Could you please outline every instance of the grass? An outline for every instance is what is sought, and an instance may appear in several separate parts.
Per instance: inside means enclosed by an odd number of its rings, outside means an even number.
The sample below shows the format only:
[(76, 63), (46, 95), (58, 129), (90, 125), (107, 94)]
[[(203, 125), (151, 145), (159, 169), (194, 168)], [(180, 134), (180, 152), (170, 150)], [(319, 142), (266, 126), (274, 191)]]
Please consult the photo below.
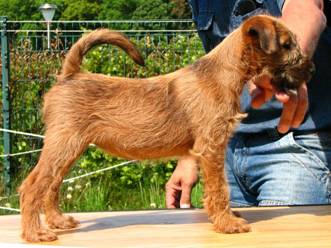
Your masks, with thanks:
[[(119, 210), (133, 210), (146, 209), (165, 208), (165, 192), (164, 188), (160, 183), (156, 182), (148, 184), (139, 183), (136, 187), (125, 188), (113, 183), (106, 177), (103, 177), (93, 182), (89, 181), (82, 185), (82, 181), (65, 185), (62, 190), (62, 196), (61, 207), (65, 212), (79, 211), (96, 211)], [(200, 183), (199, 183), (192, 192), (192, 202), (194, 206), (201, 207), (202, 187)]]
[[(61, 191), (61, 199), (60, 206), (63, 211), (68, 212), (102, 211), (119, 210), (133, 210), (165, 208), (165, 192), (163, 184), (157, 180), (152, 182), (142, 180), (135, 185), (127, 186), (120, 185), (117, 180), (114, 182), (111, 177), (105, 173), (96, 177), (86, 178), (72, 182), (63, 184)], [(202, 186), (199, 182), (192, 192), (192, 204), (196, 207), (202, 207), (201, 201), (202, 197)], [(5, 206), (15, 208), (19, 207), (18, 196), (13, 196), (7, 199), (0, 199), (0, 206)], [(0, 210), (0, 215), (9, 214), (15, 214), (15, 212)]]

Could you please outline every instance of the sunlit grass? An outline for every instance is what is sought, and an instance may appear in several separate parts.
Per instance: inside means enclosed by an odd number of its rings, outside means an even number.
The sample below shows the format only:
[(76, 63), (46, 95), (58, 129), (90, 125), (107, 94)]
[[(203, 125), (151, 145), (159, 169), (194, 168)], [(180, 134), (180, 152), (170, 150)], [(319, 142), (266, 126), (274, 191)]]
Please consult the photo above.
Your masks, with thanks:
[[(61, 198), (60, 207), (65, 212), (105, 211), (118, 210), (129, 210), (152, 209), (162, 209), (166, 208), (165, 201), (165, 189), (157, 182), (146, 184), (140, 183), (135, 187), (126, 188), (113, 182), (105, 174), (97, 178), (79, 180), (75, 182), (64, 184), (61, 190)], [(192, 204), (196, 207), (202, 207), (202, 184), (199, 182), (192, 192)], [(0, 199), (0, 206), (14, 208), (19, 208), (18, 196), (13, 196), (7, 199)], [(16, 214), (16, 212), (0, 210), (0, 215), (9, 214)]]

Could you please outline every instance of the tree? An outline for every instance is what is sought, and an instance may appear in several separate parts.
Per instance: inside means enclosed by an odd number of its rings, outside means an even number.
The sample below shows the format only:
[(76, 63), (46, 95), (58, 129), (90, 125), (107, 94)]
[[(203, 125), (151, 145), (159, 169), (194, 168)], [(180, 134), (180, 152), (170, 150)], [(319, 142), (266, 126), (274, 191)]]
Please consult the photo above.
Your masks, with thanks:
[(191, 10), (188, 3), (188, 0), (171, 0), (173, 7), (171, 11), (172, 15), (174, 18), (183, 19), (190, 19), (191, 17)]
[[(190, 18), (191, 15), (187, 0), (49, 0), (48, 3), (55, 4), (57, 8), (54, 19), (57, 20), (107, 20), (152, 19)], [(8, 16), (10, 20), (43, 20), (39, 7), (46, 1), (42, 0), (0, 0), (0, 16)]]
[(35, 0), (27, 0), (23, 1), (17, 0), (0, 0), (0, 15), (3, 16), (7, 16), (9, 19), (14, 20), (33, 20), (39, 18), (41, 18), (41, 15)]
[(102, 9), (98, 17), (99, 20), (117, 20), (130, 19), (132, 18), (132, 14), (140, 4), (140, 0), (108, 0), (103, 1), (101, 9)]
[(167, 1), (157, 0), (142, 0), (140, 3), (139, 7), (133, 12), (132, 19), (171, 19), (172, 17), (171, 11), (173, 7), (173, 3)]
[(64, 1), (65, 5), (65, 8), (61, 15), (60, 19), (65, 20), (94, 20), (98, 19), (98, 15), (100, 14), (101, 9), (101, 5), (99, 1), (81, 0), (71, 0), (69, 1)]

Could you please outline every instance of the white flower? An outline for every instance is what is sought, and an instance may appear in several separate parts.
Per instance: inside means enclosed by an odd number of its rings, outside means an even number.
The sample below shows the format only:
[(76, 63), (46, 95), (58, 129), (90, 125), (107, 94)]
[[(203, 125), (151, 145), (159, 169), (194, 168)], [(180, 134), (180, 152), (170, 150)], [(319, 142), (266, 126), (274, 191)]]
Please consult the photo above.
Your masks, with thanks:
[(156, 204), (155, 203), (151, 203), (150, 206), (152, 208), (156, 208)]
[(66, 197), (66, 198), (70, 200), (72, 197), (72, 195), (71, 194), (67, 194)]
[(72, 190), (74, 189), (70, 186), (66, 189), (70, 192), (74, 191)]
[(11, 204), (10, 203), (6, 203), (5, 206), (5, 207), (10, 208), (11, 208)]
[(81, 185), (77, 184), (76, 186), (75, 184), (75, 189), (79, 190), (83, 187)]

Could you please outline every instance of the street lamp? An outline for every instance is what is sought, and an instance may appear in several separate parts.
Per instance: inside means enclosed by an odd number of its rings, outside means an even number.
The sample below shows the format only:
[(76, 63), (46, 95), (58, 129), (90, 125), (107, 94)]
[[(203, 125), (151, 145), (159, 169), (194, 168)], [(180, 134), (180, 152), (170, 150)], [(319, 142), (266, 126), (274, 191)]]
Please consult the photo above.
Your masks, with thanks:
[(41, 11), (44, 18), (46, 22), (47, 26), (47, 35), (48, 45), (48, 49), (50, 49), (50, 24), (54, 16), (55, 12), (56, 8), (57, 9), (56, 5), (45, 3), (39, 7), (40, 12)]

